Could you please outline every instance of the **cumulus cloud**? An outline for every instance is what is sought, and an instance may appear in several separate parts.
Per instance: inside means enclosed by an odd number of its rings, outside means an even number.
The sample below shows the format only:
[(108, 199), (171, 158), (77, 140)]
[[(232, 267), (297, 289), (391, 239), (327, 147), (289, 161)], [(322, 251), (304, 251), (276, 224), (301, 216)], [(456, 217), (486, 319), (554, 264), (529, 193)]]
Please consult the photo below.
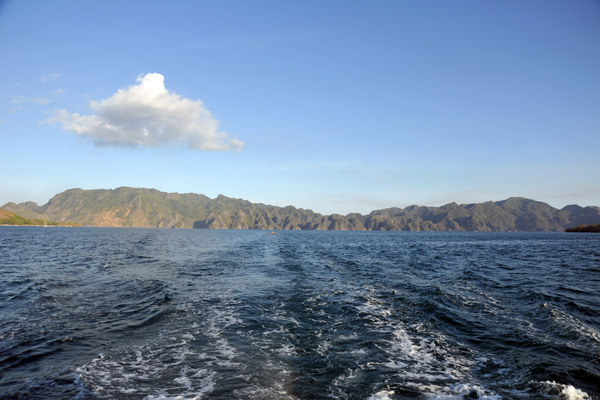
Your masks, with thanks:
[(243, 143), (236, 139), (230, 139), (225, 133), (218, 130), (218, 121), (204, 106), (201, 100), (191, 100), (169, 91), (165, 88), (163, 75), (156, 72), (138, 76), (136, 84), (120, 90), (110, 97), (100, 101), (91, 101), (89, 107), (95, 112), (90, 115), (81, 115), (77, 113), (69, 113), (66, 109), (56, 110), (54, 116), (44, 121), (45, 123), (60, 122), (64, 129), (74, 132), (78, 135), (92, 138), (97, 146), (121, 146), (134, 147), (139, 146), (158, 147), (175, 142), (184, 143), (191, 149), (202, 150), (241, 150)]

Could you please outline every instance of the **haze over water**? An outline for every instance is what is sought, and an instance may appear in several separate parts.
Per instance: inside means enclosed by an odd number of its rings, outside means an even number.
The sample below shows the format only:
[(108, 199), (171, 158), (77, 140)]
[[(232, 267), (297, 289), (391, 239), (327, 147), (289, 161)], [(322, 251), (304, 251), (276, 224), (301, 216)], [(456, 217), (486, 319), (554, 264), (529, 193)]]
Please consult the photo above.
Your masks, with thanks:
[(184, 230), (2, 227), (0, 233), (0, 397), (51, 399), (444, 399), (582, 399), (600, 396), (600, 236), (537, 233), (291, 232)]

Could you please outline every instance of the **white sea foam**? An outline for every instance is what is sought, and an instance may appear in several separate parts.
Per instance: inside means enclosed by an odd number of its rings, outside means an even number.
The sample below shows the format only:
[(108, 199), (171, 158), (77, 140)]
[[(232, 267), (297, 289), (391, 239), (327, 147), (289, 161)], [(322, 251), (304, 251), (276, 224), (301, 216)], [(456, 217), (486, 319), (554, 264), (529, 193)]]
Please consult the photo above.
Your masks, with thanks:
[(578, 389), (571, 385), (560, 384), (553, 381), (547, 381), (542, 383), (544, 390), (550, 395), (556, 396), (556, 400), (583, 400), (590, 399), (590, 396), (586, 393), (579, 389)]
[(215, 366), (229, 369), (233, 368), (244, 373), (237, 378), (245, 382), (245, 387), (233, 390), (233, 394), (239, 398), (296, 399), (293, 395), (288, 393), (292, 373), (281, 358), (293, 357), (297, 351), (296, 347), (292, 344), (293, 335), (285, 325), (301, 325), (298, 321), (287, 313), (284, 308), (269, 309), (267, 315), (262, 315), (258, 318), (267, 319), (277, 325), (277, 328), (264, 331), (241, 330), (236, 330), (236, 334), (243, 338), (247, 346), (242, 353), (232, 345), (225, 332), (231, 330), (232, 326), (244, 324), (235, 313), (233, 307), (226, 307), (226, 310), (213, 310), (215, 314), (210, 319), (205, 321), (206, 328), (204, 334), (214, 339), (219, 352), (223, 357)]
[(286, 343), (284, 344), (283, 344), (277, 349), (276, 350), (278, 353), (286, 355), (291, 355), (295, 353), (295, 348), (292, 344)]
[(543, 306), (550, 309), (550, 313), (555, 324), (559, 326), (562, 329), (573, 333), (585, 341), (592, 342), (596, 344), (600, 343), (600, 332), (579, 319), (561, 310), (554, 308), (546, 303)]
[(370, 396), (367, 400), (392, 400), (392, 396), (396, 393), (393, 391), (382, 390)]
[(324, 356), (330, 353), (331, 342), (329, 340), (325, 339), (326, 340), (322, 340), (318, 345), (316, 351), (319, 355)]
[[(479, 399), (492, 400), (498, 400), (502, 397), (486, 388), (480, 386), (472, 374), (477, 364), (477, 357), (474, 353), (472, 358), (467, 358), (449, 343), (445, 336), (428, 331), (422, 323), (411, 326), (405, 326), (400, 318), (382, 302), (369, 293), (359, 296), (366, 301), (359, 309), (364, 314), (373, 321), (372, 325), (374, 329), (389, 336), (389, 340), (383, 341), (382, 349), (386, 351), (388, 360), (380, 364), (397, 372), (396, 383), (413, 389), (432, 399), (450, 399), (463, 398), (467, 395), (477, 395)], [(371, 398), (376, 399), (385, 399), (394, 394), (384, 390), (374, 394)]]
[(345, 387), (349, 386), (349, 384), (358, 378), (360, 374), (358, 369), (349, 369), (343, 374), (337, 377), (332, 381), (333, 385), (338, 386)]
[[(218, 381), (218, 370), (222, 367), (236, 366), (237, 351), (229, 342), (222, 330), (230, 325), (239, 323), (239, 319), (231, 312), (215, 309), (212, 314), (207, 316), (202, 325), (195, 323), (188, 327), (184, 323), (180, 326), (174, 321), (150, 341), (140, 345), (114, 349), (99, 356), (77, 369), (79, 382), (86, 391), (105, 397), (117, 397), (124, 394), (138, 394), (148, 400), (171, 399), (199, 399), (212, 392)], [(212, 342), (212, 346), (199, 348), (192, 344), (200, 335)]]
[[(179, 343), (173, 344), (166, 343), (162, 346), (153, 344), (134, 348), (130, 350), (124, 348), (116, 354), (107, 355), (101, 354), (89, 363), (77, 369), (79, 381), (92, 393), (109, 397), (118, 397), (123, 394), (141, 394), (152, 392), (144, 398), (149, 399), (198, 399), (213, 390), (215, 372), (207, 369), (193, 370), (187, 363), (205, 358), (205, 354), (198, 354), (188, 349), (176, 347)], [(177, 376), (169, 383), (164, 378), (176, 371)], [(166, 387), (162, 388), (155, 386), (159, 382)], [(176, 392), (178, 396), (173, 396), (171, 392)]]

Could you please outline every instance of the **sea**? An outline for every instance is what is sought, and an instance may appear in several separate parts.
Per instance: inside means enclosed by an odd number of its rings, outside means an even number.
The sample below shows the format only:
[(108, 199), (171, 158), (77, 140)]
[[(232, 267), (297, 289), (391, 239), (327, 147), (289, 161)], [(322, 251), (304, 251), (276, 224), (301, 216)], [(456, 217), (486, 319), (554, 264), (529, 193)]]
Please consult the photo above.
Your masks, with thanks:
[(600, 234), (536, 233), (280, 231), (100, 228), (0, 227), (0, 399), (378, 399), (600, 399)]

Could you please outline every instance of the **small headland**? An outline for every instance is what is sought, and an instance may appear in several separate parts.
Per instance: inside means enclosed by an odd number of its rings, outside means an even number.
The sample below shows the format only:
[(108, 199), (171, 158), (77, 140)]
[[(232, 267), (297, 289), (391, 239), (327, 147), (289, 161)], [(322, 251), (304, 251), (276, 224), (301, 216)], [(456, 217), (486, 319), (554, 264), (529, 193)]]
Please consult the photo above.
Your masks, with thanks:
[(567, 232), (586, 233), (600, 233), (600, 224), (597, 224), (593, 225), (584, 225), (566, 229), (565, 231)]
[(0, 209), (0, 226), (69, 226), (67, 227), (82, 226), (79, 224), (68, 222), (54, 222), (41, 219), (28, 219), (7, 210)]

